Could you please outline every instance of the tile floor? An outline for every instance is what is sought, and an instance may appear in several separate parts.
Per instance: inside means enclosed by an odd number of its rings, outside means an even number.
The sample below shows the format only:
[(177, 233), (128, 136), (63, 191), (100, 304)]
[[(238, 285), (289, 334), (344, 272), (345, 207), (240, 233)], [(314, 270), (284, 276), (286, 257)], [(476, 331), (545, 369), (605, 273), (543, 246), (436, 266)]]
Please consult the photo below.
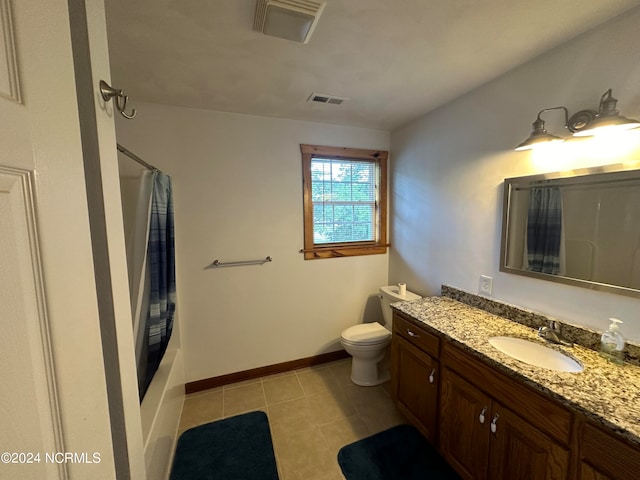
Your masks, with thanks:
[(194, 426), (254, 410), (261, 410), (267, 413), (274, 445), (280, 480), (343, 480), (337, 460), (337, 453), (342, 446), (396, 425), (407, 422), (395, 408), (390, 398), (388, 383), (374, 387), (358, 387), (350, 381), (351, 358), (339, 361), (251, 380), (188, 395), (185, 401), (180, 424), (180, 433)]

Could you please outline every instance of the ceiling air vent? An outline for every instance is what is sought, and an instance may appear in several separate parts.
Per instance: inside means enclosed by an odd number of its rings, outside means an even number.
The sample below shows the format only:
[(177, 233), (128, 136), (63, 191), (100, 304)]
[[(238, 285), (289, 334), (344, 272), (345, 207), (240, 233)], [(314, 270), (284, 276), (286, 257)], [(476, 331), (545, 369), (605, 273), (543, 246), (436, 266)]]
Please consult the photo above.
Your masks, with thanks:
[(254, 24), (254, 30), (270, 35), (302, 43), (308, 43), (326, 3), (325, 1), (315, 0), (257, 0)]
[(313, 102), (330, 104), (339, 105), (348, 100), (348, 98), (340, 97), (329, 95), (318, 93), (312, 93), (306, 101)]

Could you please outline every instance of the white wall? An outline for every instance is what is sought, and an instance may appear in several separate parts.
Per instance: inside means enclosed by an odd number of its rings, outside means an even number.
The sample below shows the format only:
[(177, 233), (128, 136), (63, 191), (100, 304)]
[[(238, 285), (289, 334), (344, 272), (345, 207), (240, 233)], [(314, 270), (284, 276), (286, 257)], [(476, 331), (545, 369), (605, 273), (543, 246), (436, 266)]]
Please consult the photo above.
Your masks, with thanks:
[[(389, 132), (315, 123), (138, 103), (136, 120), (118, 120), (117, 140), (146, 161), (155, 165), (172, 176), (175, 195), (176, 248), (178, 305), (187, 382), (315, 355), (340, 349), (339, 336), (344, 328), (363, 321), (380, 319), (377, 288), (387, 283), (388, 255), (382, 255), (305, 261), (299, 251), (303, 246), (301, 143), (388, 150)], [(260, 266), (205, 269), (215, 258), (224, 261), (257, 259), (273, 256), (273, 262)]]
[[(493, 276), (493, 298), (536, 310), (572, 323), (605, 329), (608, 317), (615, 316), (625, 320), (624, 332), (628, 338), (640, 341), (640, 320), (637, 315), (640, 300), (594, 291), (499, 272), (499, 258), (502, 206), (502, 183), (504, 178), (637, 160), (640, 153), (640, 133), (636, 131), (607, 144), (590, 139), (566, 142), (542, 154), (512, 151), (514, 147), (528, 136), (538, 110), (563, 104), (572, 113), (585, 108), (597, 109), (600, 96), (611, 87), (622, 115), (640, 119), (640, 28), (640, 9), (636, 9), (538, 58), (392, 133), (391, 146), (394, 159), (391, 180), (391, 226), (390, 283), (401, 280), (421, 294), (438, 294), (441, 284), (448, 284), (477, 294), (480, 274)], [(562, 134), (562, 114), (550, 111), (545, 117), (549, 133)]]

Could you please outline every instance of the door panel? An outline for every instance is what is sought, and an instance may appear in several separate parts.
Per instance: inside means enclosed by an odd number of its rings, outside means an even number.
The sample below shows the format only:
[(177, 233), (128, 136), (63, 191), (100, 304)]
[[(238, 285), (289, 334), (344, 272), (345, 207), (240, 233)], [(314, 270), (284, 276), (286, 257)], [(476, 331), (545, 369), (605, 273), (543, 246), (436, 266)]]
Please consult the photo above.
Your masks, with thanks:
[(0, 371), (0, 381), (3, 393), (0, 397), (0, 412), (3, 426), (0, 430), (0, 444), (3, 452), (17, 455), (7, 458), (3, 456), (0, 469), (14, 479), (29, 478), (63, 478), (65, 465), (47, 461), (45, 454), (62, 450), (57, 397), (55, 393), (55, 381), (50, 353), (48, 318), (46, 314), (35, 225), (35, 213), (31, 197), (32, 185), (30, 172), (0, 167), (0, 286), (0, 304), (2, 308), (0, 319), (0, 351), (2, 355), (2, 367)]
[(397, 357), (398, 366), (396, 370), (398, 378), (397, 393), (397, 401), (405, 414), (411, 417), (418, 425), (422, 432), (432, 444), (436, 444), (437, 438), (436, 433), (437, 419), (438, 383), (439, 370), (438, 362), (425, 353), (421, 351), (403, 338), (398, 336), (395, 340), (397, 344), (394, 349), (394, 353)]
[(580, 467), (580, 480), (613, 480), (613, 478), (599, 471), (593, 466), (586, 462), (581, 462)]
[(568, 475), (569, 457), (569, 451), (506, 408), (495, 402), (491, 419), (496, 418), (495, 431), (491, 435), (490, 475), (492, 479), (517, 480), (566, 480)]
[[(440, 436), (441, 449), (445, 458), (458, 472), (464, 479), (482, 480), (487, 478), (487, 461), (489, 453), (489, 426), (492, 399), (446, 367), (442, 371), (442, 390)], [(483, 420), (480, 416), (484, 410)]]

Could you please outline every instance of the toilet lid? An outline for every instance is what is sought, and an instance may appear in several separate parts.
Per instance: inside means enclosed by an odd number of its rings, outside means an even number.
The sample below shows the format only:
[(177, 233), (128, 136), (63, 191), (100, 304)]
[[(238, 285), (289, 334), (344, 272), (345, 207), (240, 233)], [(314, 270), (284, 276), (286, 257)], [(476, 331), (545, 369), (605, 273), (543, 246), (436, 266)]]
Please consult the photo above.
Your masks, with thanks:
[(361, 344), (366, 344), (379, 343), (385, 341), (391, 336), (391, 332), (375, 321), (374, 323), (369, 323), (361, 324), (350, 327), (343, 331), (341, 336), (345, 341)]

